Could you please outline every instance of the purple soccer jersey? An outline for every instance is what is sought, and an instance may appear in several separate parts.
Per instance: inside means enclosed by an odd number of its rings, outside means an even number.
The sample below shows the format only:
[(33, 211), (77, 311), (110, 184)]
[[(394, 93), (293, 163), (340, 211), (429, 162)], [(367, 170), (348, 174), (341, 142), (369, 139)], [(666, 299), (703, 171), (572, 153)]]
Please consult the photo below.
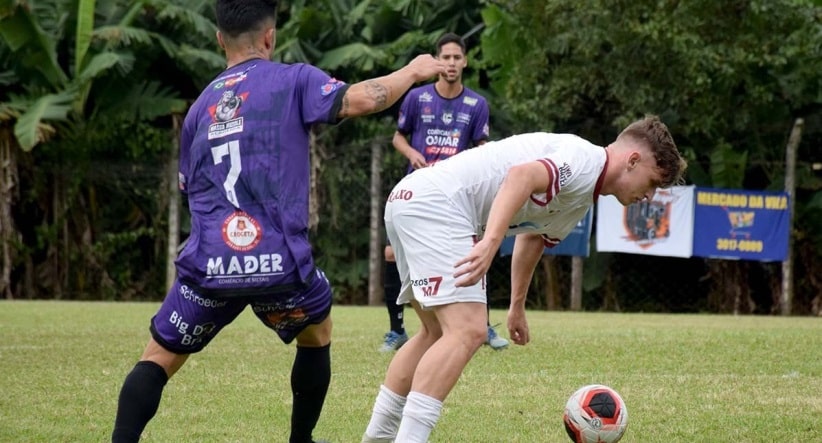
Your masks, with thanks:
[[(460, 95), (452, 99), (446, 99), (439, 95), (433, 83), (412, 89), (402, 102), (397, 125), (398, 132), (408, 137), (410, 145), (423, 154), (429, 165), (450, 157), (481, 142), (489, 137), (489, 108), (485, 98), (465, 86)], [(413, 168), (409, 165), (407, 173), (413, 172)]]
[(227, 69), (206, 87), (187, 114), (181, 136), (179, 186), (188, 199), (192, 220), (190, 237), (176, 260), (179, 280), (196, 288), (204, 296), (249, 295), (292, 290), (303, 287), (314, 274), (315, 267), (308, 238), (309, 158), (309, 132), (312, 124), (335, 122), (346, 85), (313, 66), (302, 64), (289, 65), (254, 59)]

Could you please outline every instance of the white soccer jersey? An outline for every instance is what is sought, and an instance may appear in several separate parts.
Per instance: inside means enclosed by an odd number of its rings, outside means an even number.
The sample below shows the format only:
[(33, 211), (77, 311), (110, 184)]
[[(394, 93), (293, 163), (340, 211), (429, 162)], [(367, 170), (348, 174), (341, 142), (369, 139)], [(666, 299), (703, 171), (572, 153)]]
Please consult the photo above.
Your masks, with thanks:
[(551, 176), (552, 187), (543, 193), (533, 195), (514, 216), (507, 232), (508, 236), (529, 232), (542, 234), (546, 246), (552, 246), (568, 235), (594, 202), (599, 191), (607, 162), (606, 150), (572, 134), (529, 133), (514, 136), (482, 145), (412, 174), (429, 181), (445, 193), (448, 198), (475, 221), (477, 234), (482, 237), (492, 203), (510, 167), (532, 161), (541, 161), (546, 167), (546, 173)]

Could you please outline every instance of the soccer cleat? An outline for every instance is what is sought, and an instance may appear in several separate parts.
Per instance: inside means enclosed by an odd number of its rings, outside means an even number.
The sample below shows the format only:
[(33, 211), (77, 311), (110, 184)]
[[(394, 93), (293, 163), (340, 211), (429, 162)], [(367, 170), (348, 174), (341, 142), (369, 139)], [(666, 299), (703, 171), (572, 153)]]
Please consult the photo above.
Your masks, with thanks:
[(487, 343), (492, 349), (497, 350), (504, 349), (509, 345), (509, 341), (499, 336), (494, 329), (494, 327), (489, 325), (488, 328), (486, 345)]
[(383, 352), (383, 353), (395, 351), (397, 350), (408, 341), (408, 337), (406, 333), (400, 334), (394, 331), (390, 331), (385, 334), (384, 341), (383, 345), (379, 348), (379, 352)]

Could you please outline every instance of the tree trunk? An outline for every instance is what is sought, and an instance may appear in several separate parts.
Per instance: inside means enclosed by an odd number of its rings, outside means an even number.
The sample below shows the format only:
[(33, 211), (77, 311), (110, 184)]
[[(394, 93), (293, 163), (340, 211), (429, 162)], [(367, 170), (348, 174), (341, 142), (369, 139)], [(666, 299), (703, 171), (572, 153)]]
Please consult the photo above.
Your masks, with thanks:
[(313, 128), (309, 135), (310, 161), (310, 187), (309, 210), (309, 230), (315, 230), (319, 223), (319, 210), (320, 206), (319, 187), (319, 178), (322, 165), (323, 156), (321, 147), (317, 144), (317, 137)]
[(796, 119), (790, 135), (786, 151), (785, 191), (789, 194), (789, 234), (788, 241), (787, 256), (782, 265), (782, 282), (780, 306), (780, 311), (782, 315), (786, 316), (791, 314), (794, 295), (793, 280), (793, 242), (792, 240), (793, 222), (795, 210), (795, 194), (796, 186), (795, 182), (796, 160), (797, 151), (801, 138), (802, 129), (804, 125), (804, 120), (800, 118)]
[(580, 310), (582, 303), (583, 273), (583, 257), (573, 256), (572, 259), (571, 284), (571, 289), (570, 298), (571, 304), (578, 308), (574, 310)]
[(13, 262), (15, 258), (13, 244), (19, 237), (12, 217), (11, 210), (17, 191), (17, 185), (18, 181), (15, 155), (17, 147), (11, 127), (4, 125), (0, 128), (0, 249), (0, 255), (2, 259), (0, 265), (0, 297), (8, 299), (14, 298), (11, 286), (11, 271)]
[(166, 289), (169, 290), (172, 286), (176, 277), (176, 272), (175, 261), (177, 254), (177, 248), (179, 244), (180, 210), (180, 200), (177, 175), (179, 170), (178, 163), (179, 144), (182, 120), (183, 116), (179, 114), (172, 115), (173, 127), (173, 134), (172, 151), (168, 161), (166, 177), (168, 181), (166, 189), (168, 192), (168, 225), (167, 248), (166, 267)]
[(607, 271), (603, 293), (604, 291), (602, 309), (604, 311), (610, 311), (619, 312), (621, 311), (617, 294), (617, 283), (614, 276), (614, 271), (610, 266)]
[(556, 256), (544, 255), (540, 259), (540, 261), (546, 281), (544, 294), (546, 310), (556, 310), (558, 305), (559, 295), (559, 283), (558, 272), (556, 268)]
[(383, 158), (383, 151), (382, 140), (374, 138), (371, 145), (370, 189), (369, 187), (370, 210), (369, 257), (368, 304), (374, 306), (383, 304), (384, 292), (382, 281), (384, 258), (382, 250), (382, 230), (383, 214), (382, 178), (381, 169)]

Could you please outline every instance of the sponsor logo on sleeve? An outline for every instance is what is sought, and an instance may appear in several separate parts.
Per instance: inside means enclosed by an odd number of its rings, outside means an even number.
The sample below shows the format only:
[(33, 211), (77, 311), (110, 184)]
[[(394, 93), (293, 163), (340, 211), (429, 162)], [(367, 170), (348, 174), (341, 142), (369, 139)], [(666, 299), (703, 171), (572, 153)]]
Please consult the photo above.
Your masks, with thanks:
[(561, 187), (566, 185), (566, 184), (572, 175), (572, 171), (570, 165), (564, 163), (559, 169), (559, 182)]
[(345, 83), (334, 78), (330, 78), (325, 84), (321, 86), (321, 95), (326, 96), (332, 93), (345, 84)]

